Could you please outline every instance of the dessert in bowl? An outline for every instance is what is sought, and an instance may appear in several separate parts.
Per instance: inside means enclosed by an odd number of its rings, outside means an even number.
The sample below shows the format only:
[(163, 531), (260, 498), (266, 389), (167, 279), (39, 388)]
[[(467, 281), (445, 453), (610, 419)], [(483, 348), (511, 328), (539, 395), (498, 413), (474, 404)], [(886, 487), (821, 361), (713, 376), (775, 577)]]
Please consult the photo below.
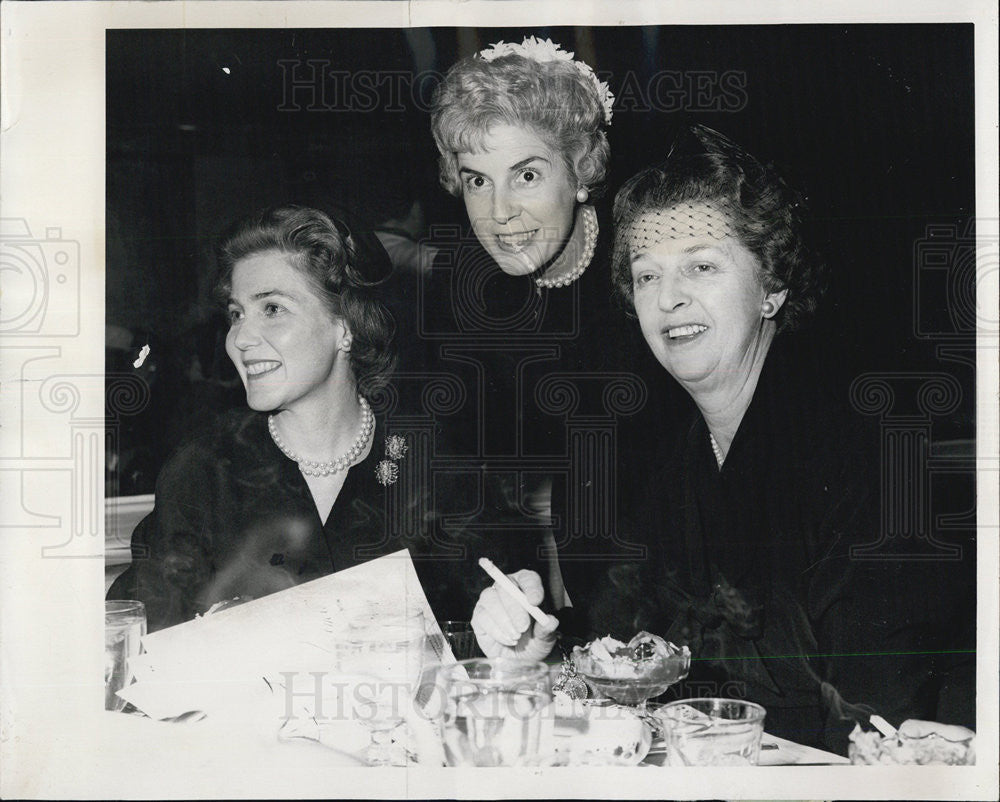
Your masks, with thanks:
[(640, 632), (626, 644), (609, 636), (595, 640), (582, 647), (575, 647), (571, 656), (576, 670), (595, 693), (624, 705), (639, 705), (662, 693), (670, 686), (686, 677), (690, 667), (690, 650), (685, 646), (679, 647), (649, 632)]

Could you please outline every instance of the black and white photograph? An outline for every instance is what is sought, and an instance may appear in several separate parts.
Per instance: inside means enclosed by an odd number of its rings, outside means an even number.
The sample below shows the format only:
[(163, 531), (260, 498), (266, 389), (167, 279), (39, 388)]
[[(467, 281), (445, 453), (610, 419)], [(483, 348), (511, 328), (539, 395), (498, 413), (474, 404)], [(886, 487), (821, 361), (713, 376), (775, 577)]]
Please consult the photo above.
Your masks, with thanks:
[(997, 194), (996, 11), (975, 3), (947, 14), (934, 3), (888, 17), (864, 8), (743, 14), (619, 5), (575, 11), (554, 3), (208, 3), (4, 2), (1, 355), (3, 372), (2, 794), (13, 797), (734, 798), (997, 799)]

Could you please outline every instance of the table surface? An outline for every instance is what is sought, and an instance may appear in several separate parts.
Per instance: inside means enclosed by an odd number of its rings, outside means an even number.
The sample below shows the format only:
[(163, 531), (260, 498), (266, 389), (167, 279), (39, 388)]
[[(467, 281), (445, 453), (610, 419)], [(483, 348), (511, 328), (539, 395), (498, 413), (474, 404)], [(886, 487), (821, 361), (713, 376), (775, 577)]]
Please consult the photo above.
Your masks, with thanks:
[[(845, 757), (829, 752), (793, 742), (765, 732), (762, 742), (759, 765), (765, 766), (818, 765), (850, 765), (850, 760)], [(662, 741), (655, 740), (643, 763), (648, 765), (663, 766), (665, 753)]]
[(120, 713), (106, 713), (68, 699), (65, 705), (44, 704), (48, 695), (38, 693), (35, 717), (18, 720), (10, 733), (16, 759), (4, 762), (4, 778), (11, 798), (320, 798), (340, 797), (397, 798), (572, 798), (707, 798), (810, 799), (857, 798), (984, 799), (995, 793), (995, 776), (963, 766), (953, 771), (924, 771), (912, 766), (859, 767), (844, 771), (841, 765), (814, 765), (815, 754), (791, 745), (793, 765), (769, 766), (781, 750), (765, 750), (766, 764), (756, 767), (732, 767), (723, 771), (680, 768), (656, 770), (654, 758), (634, 768), (582, 766), (573, 770), (442, 768), (420, 766), (376, 771), (359, 765), (354, 758), (314, 742), (280, 742), (272, 727), (267, 731), (205, 720), (196, 724), (172, 724)]
[[(308, 740), (284, 741), (258, 728), (255, 732), (245, 728), (242, 733), (229, 725), (205, 720), (181, 724), (155, 721), (143, 715), (106, 712), (100, 722), (101, 727), (113, 740), (137, 738), (151, 746), (161, 761), (178, 760), (177, 768), (181, 769), (193, 754), (202, 753), (202, 762), (213, 753), (231, 754), (238, 748), (241, 760), (279, 761), (290, 769), (305, 769), (318, 759), (325, 765), (359, 766), (358, 759), (353, 754)], [(851, 765), (846, 757), (803, 745), (765, 733), (762, 742), (760, 766), (821, 765)], [(654, 739), (648, 754), (640, 765), (662, 767), (665, 755), (662, 740)]]

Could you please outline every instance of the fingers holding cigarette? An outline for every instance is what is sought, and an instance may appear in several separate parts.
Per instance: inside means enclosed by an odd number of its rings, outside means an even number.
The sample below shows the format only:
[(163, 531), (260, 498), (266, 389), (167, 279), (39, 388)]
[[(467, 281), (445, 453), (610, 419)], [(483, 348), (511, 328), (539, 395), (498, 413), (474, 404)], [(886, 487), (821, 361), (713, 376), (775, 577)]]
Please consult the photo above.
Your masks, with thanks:
[(479, 562), (497, 583), (483, 591), (476, 605), (472, 618), (472, 625), (481, 649), (488, 657), (512, 657), (537, 660), (547, 656), (555, 642), (558, 619), (541, 611), (536, 605), (544, 599), (544, 588), (538, 573), (522, 570), (508, 576), (502, 574), (495, 566), (484, 559)]

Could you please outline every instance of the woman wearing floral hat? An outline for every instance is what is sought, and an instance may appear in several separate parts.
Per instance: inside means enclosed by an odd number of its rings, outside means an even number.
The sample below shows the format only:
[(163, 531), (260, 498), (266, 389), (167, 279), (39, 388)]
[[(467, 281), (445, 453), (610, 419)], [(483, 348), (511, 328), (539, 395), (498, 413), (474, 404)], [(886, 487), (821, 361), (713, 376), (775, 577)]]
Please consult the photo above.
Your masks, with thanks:
[[(607, 131), (612, 121), (614, 96), (592, 67), (551, 41), (528, 37), (519, 44), (499, 42), (453, 65), (438, 88), (432, 110), (432, 131), (439, 153), (440, 181), (445, 190), (463, 201), (469, 224), (434, 237), (439, 256), (420, 293), (421, 329), (410, 349), (420, 351), (418, 360), (403, 350), (403, 372), (416, 364), (428, 372), (447, 372), (462, 382), (466, 399), (459, 439), (465, 455), (475, 456), (504, 486), (501, 499), (483, 502), (517, 513), (540, 511), (544, 522), (550, 501), (559, 544), (600, 521), (610, 521), (616, 482), (606, 470), (616, 445), (582, 459), (575, 457), (567, 424), (572, 415), (605, 421), (636, 412), (646, 395), (643, 383), (635, 374), (643, 351), (613, 305), (606, 241), (594, 202), (602, 194), (609, 155)], [(538, 537), (503, 534), (508, 566), (538, 565)], [(551, 583), (561, 584), (557, 573), (549, 573)], [(569, 517), (569, 507), (585, 511)]]
[(580, 281), (593, 260), (600, 225), (591, 200), (600, 194), (609, 156), (606, 128), (611, 124), (613, 97), (606, 83), (599, 80), (591, 67), (549, 41), (530, 37), (519, 45), (501, 42), (453, 65), (438, 91), (432, 115), (432, 131), (440, 153), (440, 178), (445, 190), (463, 199), (474, 234), (500, 271), (510, 276), (530, 276), (535, 288), (560, 290)]

